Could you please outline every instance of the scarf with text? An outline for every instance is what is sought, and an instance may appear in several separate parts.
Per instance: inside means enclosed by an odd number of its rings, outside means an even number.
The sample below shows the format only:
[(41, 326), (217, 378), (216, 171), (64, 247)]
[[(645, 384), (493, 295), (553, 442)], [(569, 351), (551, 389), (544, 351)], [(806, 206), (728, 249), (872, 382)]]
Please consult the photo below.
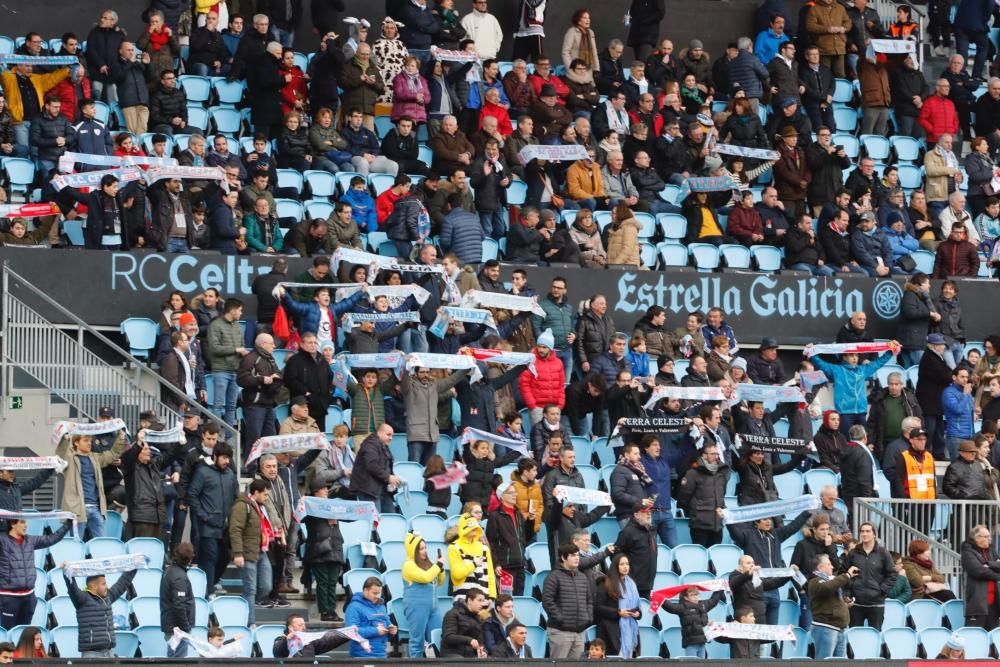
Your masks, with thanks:
[(95, 166), (120, 167), (129, 166), (143, 166), (174, 167), (178, 165), (178, 161), (174, 158), (162, 158), (150, 156), (127, 155), (123, 156), (89, 154), (73, 152), (65, 152), (59, 157), (58, 170), (65, 173), (71, 172), (75, 164), (81, 164)]
[(142, 180), (142, 172), (134, 167), (128, 167), (106, 170), (76, 173), (72, 174), (58, 174), (52, 178), (50, 182), (56, 193), (68, 187), (79, 189), (84, 188), (98, 188), (103, 177), (107, 175), (113, 176), (121, 183), (130, 183)]
[(66, 562), (63, 569), (67, 576), (74, 577), (102, 575), (114, 572), (125, 572), (145, 567), (150, 558), (144, 554), (138, 553), (136, 554), (126, 554), (110, 557)]
[(725, 525), (743, 523), (756, 520), (783, 516), (787, 514), (796, 514), (806, 511), (812, 511), (818, 509), (821, 505), (819, 497), (812, 495), (803, 495), (796, 498), (779, 500), (734, 508), (723, 508), (723, 518)]
[(351, 501), (338, 498), (322, 498), (314, 496), (303, 496), (299, 501), (293, 513), (297, 521), (301, 522), (307, 516), (344, 521), (368, 521), (376, 526), (379, 522), (379, 514), (373, 502), (367, 501)]
[(62, 457), (55, 456), (25, 457), (14, 457), (0, 456), (0, 470), (26, 470), (53, 469), (60, 473), (69, 465)]
[(405, 367), (407, 372), (414, 373), (417, 368), (443, 369), (450, 370), (472, 370), (469, 379), (471, 383), (478, 382), (482, 377), (482, 372), (479, 368), (474, 358), (466, 355), (459, 355), (428, 353), (411, 353), (406, 356)]
[(428, 479), (434, 486), (436, 490), (447, 488), (454, 484), (464, 484), (468, 477), (468, 469), (461, 461), (455, 461), (446, 467), (443, 473), (429, 477)]
[(763, 641), (795, 641), (795, 636), (792, 625), (783, 626), (756, 624), (745, 624), (737, 622), (720, 623), (713, 621), (705, 628), (705, 637), (710, 641), (718, 637), (723, 637), (735, 639), (745, 639)]
[(644, 407), (648, 410), (655, 406), (660, 400), (671, 398), (682, 400), (686, 400), (706, 402), (713, 402), (727, 400), (720, 387), (692, 387), (670, 386), (656, 386)]
[(529, 456), (526, 442), (505, 437), (469, 427), (467, 427), (463, 432), (462, 438), (460, 444), (464, 446), (472, 443), (478, 440), (483, 440), (491, 443), (495, 445), (499, 445), (518, 452), (525, 456)]
[(60, 421), (55, 426), (51, 437), (51, 441), (54, 447), (60, 442), (63, 437), (78, 435), (87, 435), (92, 436), (126, 430), (126, 425), (122, 419), (116, 418), (105, 422), (83, 423), (68, 421)]
[(693, 587), (704, 592), (718, 592), (716, 591), (730, 592), (730, 588), (728, 579), (712, 579), (666, 587), (652, 592), (650, 596), (650, 611), (655, 614), (659, 609), (664, 601), (671, 599), (680, 595), (689, 588)]
[(60, 212), (58, 205), (53, 202), (45, 203), (7, 204), (0, 205), (0, 218), (11, 218), (18, 217), (27, 218), (42, 217), (52, 215), (58, 215)]
[[(418, 285), (409, 285), (383, 286), (375, 286), (367, 288), (367, 297), (370, 302), (375, 300), (378, 296), (385, 296), (390, 298), (397, 297), (403, 299), (412, 295), (421, 306), (425, 303), (431, 294), (428, 291)], [(342, 286), (336, 290), (335, 296), (337, 301), (345, 299), (361, 289), (360, 284), (352, 284), (348, 286)]]
[(865, 342), (845, 343), (815, 344), (805, 349), (804, 352), (807, 357), (811, 357), (817, 354), (834, 354), (839, 355), (851, 353), (857, 354), (876, 353), (882, 353), (886, 351), (890, 351), (897, 355), (900, 350), (898, 343), (894, 344), (894, 340), (889, 342)]
[(803, 398), (802, 391), (796, 386), (765, 385), (761, 384), (739, 383), (736, 387), (736, 396), (738, 400), (751, 401), (775, 401), (779, 403), (786, 402), (800, 402)]
[(535, 366), (535, 355), (530, 352), (505, 352), (501, 350), (486, 349), (480, 348), (463, 348), (459, 350), (459, 354), (469, 354), (474, 357), (477, 361), (515, 366), (525, 365), (532, 374), (537, 377), (537, 372)]
[(553, 491), (553, 496), (564, 504), (573, 504), (614, 507), (610, 494), (597, 490), (561, 485), (556, 485)]
[(542, 317), (547, 316), (537, 301), (537, 297), (526, 297), (503, 293), (496, 293), (477, 290), (469, 290), (463, 296), (461, 306), (470, 307), (482, 306), (488, 308), (497, 308), (515, 311), (529, 311)]
[(230, 643), (225, 643), (221, 647), (217, 647), (209, 642), (199, 639), (175, 627), (173, 631), (173, 636), (169, 639), (167, 643), (171, 650), (177, 650), (182, 641), (186, 641), (200, 656), (208, 658), (233, 658), (240, 657), (242, 649), (242, 645), (240, 641), (234, 641)]
[(329, 450), (330, 444), (322, 433), (300, 433), (283, 435), (265, 436), (258, 439), (253, 445), (247, 459), (247, 464), (268, 453), (272, 454), (314, 449)]

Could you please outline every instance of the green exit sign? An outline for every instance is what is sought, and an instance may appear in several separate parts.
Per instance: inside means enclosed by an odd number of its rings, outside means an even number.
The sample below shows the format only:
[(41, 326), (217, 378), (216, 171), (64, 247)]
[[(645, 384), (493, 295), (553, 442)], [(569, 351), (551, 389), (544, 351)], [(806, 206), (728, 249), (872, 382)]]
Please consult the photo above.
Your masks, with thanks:
[(23, 396), (11, 396), (9, 399), (9, 405), (10, 409), (19, 409), (23, 408)]

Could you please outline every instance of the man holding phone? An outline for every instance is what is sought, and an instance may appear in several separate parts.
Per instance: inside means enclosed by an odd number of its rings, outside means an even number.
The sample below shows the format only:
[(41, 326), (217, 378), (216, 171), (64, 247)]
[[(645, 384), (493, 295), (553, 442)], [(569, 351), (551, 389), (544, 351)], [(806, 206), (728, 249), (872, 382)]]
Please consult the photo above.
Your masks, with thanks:
[[(497, 494), (501, 502), (500, 506), (488, 517), (486, 533), (499, 586), (503, 584), (501, 578), (503, 571), (513, 576), (511, 596), (523, 596), (525, 577), (525, 554), (527, 535), (526, 522), (517, 507), (517, 490), (513, 482), (497, 488)], [(528, 520), (534, 521), (535, 511), (529, 507)]]
[(833, 129), (828, 126), (819, 126), (816, 131), (817, 141), (806, 147), (806, 160), (812, 175), (812, 179), (807, 190), (807, 200), (814, 216), (818, 216), (825, 203), (833, 201), (837, 192), (842, 186), (843, 170), (850, 167), (851, 163), (843, 146), (833, 144), (832, 139)]
[(828, 554), (820, 554), (814, 559), (813, 574), (806, 586), (813, 616), (811, 634), (816, 653), (815, 660), (821, 660), (831, 657), (846, 658), (846, 630), (850, 618), (849, 605), (852, 601), (844, 594), (844, 590), (859, 573), (857, 566), (851, 566), (845, 574), (833, 577), (833, 565)]

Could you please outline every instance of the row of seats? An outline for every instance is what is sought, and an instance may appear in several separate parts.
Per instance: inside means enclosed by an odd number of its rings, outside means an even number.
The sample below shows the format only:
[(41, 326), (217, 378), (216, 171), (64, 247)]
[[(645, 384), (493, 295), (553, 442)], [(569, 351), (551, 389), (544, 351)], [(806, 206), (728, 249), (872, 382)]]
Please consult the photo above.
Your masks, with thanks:
[[(133, 630), (115, 630), (116, 642), (115, 653), (118, 657), (129, 658), (140, 656), (144, 658), (166, 658), (168, 650), (167, 644), (158, 622), (138, 627)], [(260, 625), (252, 629), (244, 625), (227, 624), (220, 627), (225, 631), (227, 640), (238, 635), (243, 635), (239, 642), (241, 649), (239, 657), (254, 657), (273, 658), (273, 641), (279, 636), (284, 634), (284, 626), (275, 624)], [(71, 625), (60, 625), (50, 630), (43, 630), (43, 642), (57, 650), (61, 658), (80, 658), (81, 654), (78, 647), (79, 628), (75, 623)], [(199, 625), (192, 628), (191, 635), (207, 642), (208, 626)], [(8, 632), (8, 639), (19, 638), (24, 627), (17, 627)], [(198, 654), (189, 651), (194, 657)]]

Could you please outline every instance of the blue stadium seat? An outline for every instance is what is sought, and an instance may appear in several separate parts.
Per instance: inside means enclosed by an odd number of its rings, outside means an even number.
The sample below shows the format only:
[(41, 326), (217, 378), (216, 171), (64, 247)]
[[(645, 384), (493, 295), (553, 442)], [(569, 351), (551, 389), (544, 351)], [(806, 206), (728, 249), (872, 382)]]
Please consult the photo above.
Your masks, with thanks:
[(902, 163), (917, 163), (920, 158), (921, 147), (918, 140), (908, 136), (894, 135), (889, 139), (891, 147), (895, 150), (898, 161)]
[(302, 203), (296, 200), (287, 198), (278, 198), (275, 200), (276, 208), (276, 214), (279, 219), (286, 218), (292, 219), (297, 223), (302, 221), (304, 214), (304, 209)]
[(882, 135), (866, 134), (860, 135), (860, 140), (868, 157), (877, 162), (885, 162), (889, 159), (891, 146), (889, 140)]
[(131, 355), (140, 359), (147, 359), (150, 351), (157, 345), (158, 325), (151, 318), (131, 317), (124, 320), (120, 325), (120, 332), (126, 336), (128, 341)]
[(920, 642), (924, 649), (925, 655), (932, 659), (936, 657), (947, 642), (950, 637), (952, 631), (942, 627), (932, 627), (918, 631)]
[(257, 626), (253, 632), (253, 640), (258, 646), (261, 652), (263, 658), (268, 659), (273, 658), (273, 645), (276, 638), (285, 634), (285, 629), (284, 625), (278, 624), (263, 624)]
[[(60, 625), (52, 629), (51, 634), (51, 641), (56, 644), (61, 658), (78, 658), (82, 656), (78, 647), (79, 630), (75, 623), (75, 616), (73, 625)], [(13, 639), (13, 635), (9, 633), (9, 638)], [(20, 633), (17, 634), (19, 639)], [(159, 631), (159, 627), (155, 628)]]
[(327, 201), (319, 200), (309, 200), (304, 203), (305, 215), (310, 219), (327, 219), (331, 217), (334, 211), (334, 205)]
[(196, 102), (203, 105), (209, 100), (212, 89), (212, 83), (208, 77), (192, 75), (182, 75), (177, 78), (177, 82), (183, 89), (189, 102)]
[(854, 109), (846, 107), (834, 107), (834, 117), (836, 128), (838, 132), (852, 132), (856, 131), (858, 123), (858, 116)]
[[(419, 533), (426, 541), (444, 541), (444, 536), (446, 529), (446, 521), (439, 516), (427, 514), (414, 516), (410, 520), (410, 530)], [(398, 463), (393, 469), (398, 471)]]
[(402, 494), (398, 494), (395, 499), (400, 508), (403, 515), (409, 517), (421, 514), (426, 513), (428, 505), (427, 496), (425, 492), (417, 490), (410, 490), (408, 499)]
[(672, 239), (681, 240), (685, 238), (686, 234), (687, 220), (683, 215), (676, 213), (662, 213), (656, 217), (663, 231), (664, 237), (668, 239)]
[(723, 576), (736, 569), (740, 558), (743, 554), (742, 548), (734, 545), (718, 544), (708, 548), (708, 554), (712, 565), (717, 575)]
[(241, 80), (228, 82), (225, 78), (220, 77), (212, 80), (212, 85), (218, 99), (219, 105), (230, 106), (235, 106), (241, 102), (245, 88), (245, 81)]
[(859, 139), (852, 134), (844, 133), (837, 133), (832, 136), (832, 144), (842, 146), (846, 154), (852, 161), (856, 161), (860, 154), (860, 148), (861, 144)]
[(881, 634), (879, 630), (871, 627), (852, 627), (847, 630), (847, 644), (854, 659), (876, 659), (881, 657)]
[(157, 596), (138, 597), (130, 601), (129, 609), (131, 614), (135, 616), (139, 626), (148, 625), (158, 625), (160, 617), (159, 602), (158, 594)]
[(546, 571), (551, 570), (551, 566), (548, 545), (542, 543), (536, 542), (527, 546), (525, 552), (525, 556), (532, 565), (536, 573), (544, 570)]
[(146, 555), (148, 559), (146, 567), (159, 570), (162, 570), (164, 566), (165, 556), (164, 546), (161, 540), (154, 538), (141, 538), (130, 539), (126, 544), (127, 553), (132, 554), (142, 553)]
[(804, 479), (802, 473), (796, 470), (793, 470), (788, 472), (774, 477), (774, 482), (780, 498), (794, 498), (802, 495), (804, 483)]
[(375, 131), (379, 139), (383, 139), (390, 130), (394, 128), (394, 125), (391, 118), (387, 116), (378, 116), (374, 118)]
[(391, 187), (392, 187), (395, 177), (390, 174), (379, 173), (375, 174), (370, 174), (368, 180), (370, 185), (376, 196), (380, 195)]
[(211, 614), (222, 624), (229, 625), (246, 625), (249, 617), (249, 608), (246, 600), (241, 597), (230, 595), (215, 597), (209, 604)]
[(135, 591), (136, 597), (149, 596), (158, 596), (159, 592), (162, 575), (162, 571), (158, 569), (140, 569), (137, 573), (132, 583), (132, 587)]
[(495, 239), (489, 238), (484, 238), (482, 242), (482, 249), (481, 260), (483, 261), (498, 260), (500, 249), (499, 243)]
[(892, 628), (883, 628), (882, 633), (883, 640), (888, 650), (890, 658), (896, 660), (917, 658), (918, 638), (916, 631), (907, 627), (894, 627)]
[[(404, 542), (400, 541), (383, 541), (380, 545), (382, 562), (384, 562), (387, 569), (401, 569), (407, 558), (406, 548)], [(393, 592), (397, 595), (401, 594), (401, 590)], [(433, 558), (434, 554), (428, 555)]]
[(641, 228), (638, 234), (640, 239), (651, 239), (656, 233), (657, 220), (651, 213), (635, 212), (633, 217), (640, 223)]
[(527, 186), (525, 182), (521, 181), (512, 181), (507, 190), (507, 200), (509, 205), (520, 206), (524, 205), (526, 201), (527, 191)]
[(709, 564), (710, 560), (709, 553), (703, 546), (694, 544), (685, 544), (681, 543), (673, 549), (673, 559), (676, 564), (681, 575), (689, 572), (698, 571), (705, 571), (709, 570)]
[(668, 242), (661, 242), (656, 246), (665, 267), (684, 267), (688, 266), (688, 249), (682, 243), (666, 241)]
[(426, 166), (430, 167), (432, 163), (433, 159), (433, 153), (429, 146), (425, 144), (420, 144), (418, 147), (418, 160), (425, 164)]
[(410, 489), (422, 489), (424, 482), (423, 475), (424, 471), (424, 467), (418, 463), (403, 460), (393, 463), (393, 472), (407, 483)]
[(853, 98), (853, 87), (850, 81), (846, 79), (838, 78), (835, 81), (835, 88), (833, 98), (833, 102), (842, 103), (846, 104), (851, 102)]
[(156, 625), (141, 626), (135, 629), (135, 633), (139, 639), (139, 648), (143, 658), (166, 658), (168, 649), (166, 641), (157, 620)]
[(811, 638), (808, 633), (800, 627), (792, 627), (796, 638), (795, 642), (787, 640), (780, 642), (781, 655), (782, 659), (806, 658), (808, 654), (808, 647), (811, 642)]
[(610, 516), (605, 516), (597, 520), (592, 526), (592, 531), (597, 537), (597, 543), (603, 547), (609, 544), (614, 544), (621, 529), (618, 524), (617, 520)]
[(810, 493), (817, 495), (825, 486), (839, 486), (839, 474), (827, 468), (814, 468), (804, 473), (804, 480), (809, 489)]
[(990, 658), (990, 634), (985, 630), (978, 627), (962, 627), (955, 631), (965, 640), (965, 657), (969, 660), (985, 659)]
[(302, 194), (304, 183), (303, 174), (294, 169), (277, 169), (277, 187), (294, 189), (298, 195)]
[(739, 269), (750, 269), (751, 253), (749, 248), (739, 244), (722, 244), (718, 249), (728, 268)]
[(923, 173), (922, 168), (914, 165), (906, 164), (900, 164), (898, 167), (898, 173), (900, 186), (906, 191), (912, 191), (921, 187), (923, 179)]
[(682, 644), (682, 632), (679, 626), (665, 628), (661, 634), (662, 641), (665, 646), (670, 657), (676, 659), (685, 655), (685, 650)]
[(28, 191), (34, 180), (35, 172), (35, 167), (32, 160), (24, 158), (5, 158), (3, 161), (3, 168), (7, 174), (10, 187), (13, 192), (20, 192), (27, 195)]
[(695, 266), (701, 271), (711, 271), (718, 268), (720, 263), (720, 253), (719, 248), (711, 244), (703, 243), (693, 243), (688, 246), (689, 255), (694, 259)]
[(515, 617), (524, 624), (529, 626), (541, 624), (543, 612), (541, 601), (528, 596), (514, 596)]
[(357, 172), (350, 172), (342, 171), (333, 175), (340, 189), (341, 193), (346, 193), (350, 188), (350, 182), (354, 177), (359, 177), (367, 181), (367, 177)]
[[(189, 105), (187, 108), (187, 114), (188, 118), (187, 123), (189, 127), (199, 130), (202, 135), (206, 134), (210, 128), (210, 116), (208, 111), (202, 107)], [(190, 135), (181, 135), (176, 138), (178, 145), (190, 140)]]
[(88, 554), (93, 558), (103, 558), (127, 554), (125, 544), (120, 540), (115, 538), (101, 537), (99, 538), (94, 538), (87, 542), (87, 546)]
[(47, 613), (51, 615), (55, 620), (57, 625), (76, 625), (76, 610), (71, 598), (67, 595), (61, 595), (48, 600), (47, 605), (48, 606)]
[(139, 647), (139, 638), (136, 633), (129, 631), (117, 630), (115, 633), (116, 640), (115, 655), (121, 657), (131, 658), (135, 657)]
[(905, 369), (901, 366), (897, 364), (886, 364), (877, 370), (877, 377), (878, 383), (883, 387), (888, 387), (888, 378), (891, 373), (898, 373), (903, 376), (905, 381)]
[(659, 658), (661, 651), (662, 643), (660, 631), (654, 627), (648, 626), (641, 626), (639, 629), (639, 644), (638, 651), (635, 655), (638, 657)]
[(7, 36), (0, 36), (0, 54), (7, 55), (12, 54), (16, 48), (14, 39)]
[(960, 599), (955, 599), (945, 602), (942, 606), (942, 614), (947, 623), (952, 630), (956, 630), (965, 625), (964, 614), (964, 602)]
[(759, 271), (773, 272), (781, 269), (782, 253), (780, 249), (773, 246), (765, 245), (757, 245), (750, 248), (750, 252)]
[(931, 627), (940, 627), (943, 623), (941, 604), (932, 599), (918, 599), (910, 602), (907, 606), (907, 611), (912, 621), (913, 627), (918, 631)]

